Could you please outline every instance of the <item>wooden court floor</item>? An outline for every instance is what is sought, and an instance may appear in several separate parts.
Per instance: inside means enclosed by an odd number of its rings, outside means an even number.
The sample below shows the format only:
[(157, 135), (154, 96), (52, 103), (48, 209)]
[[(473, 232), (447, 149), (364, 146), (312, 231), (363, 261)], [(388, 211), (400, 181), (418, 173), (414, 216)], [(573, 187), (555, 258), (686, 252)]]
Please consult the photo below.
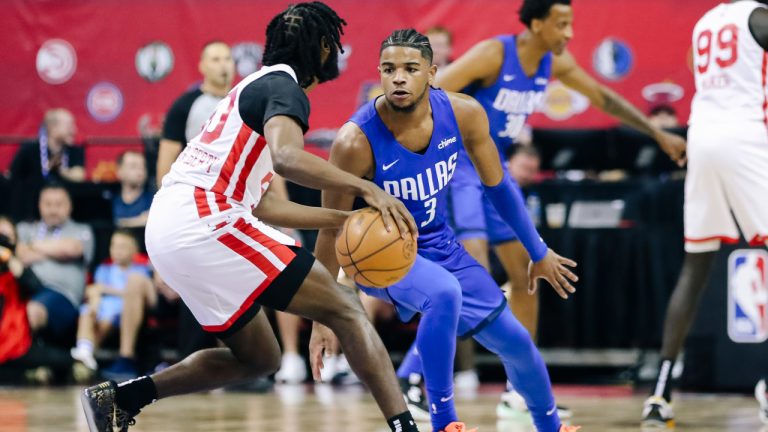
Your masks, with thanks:
[[(197, 431), (220, 432), (229, 431), (286, 432), (387, 432), (371, 396), (360, 387), (338, 389), (323, 385), (301, 385), (297, 386), (277, 386), (273, 392), (262, 394), (213, 392), (166, 399), (146, 408), (137, 419), (138, 423), (131, 431)], [(79, 402), (79, 387), (63, 388), (0, 388), (0, 432), (87, 431)], [(558, 401), (574, 409), (573, 423), (583, 426), (582, 432), (607, 432), (640, 431), (638, 418), (644, 395), (634, 395), (628, 387), (566, 387), (555, 388)], [(757, 405), (753, 398), (744, 396), (702, 395), (680, 394), (676, 403), (678, 423), (676, 431), (719, 432), (766, 432), (757, 416)], [(468, 425), (479, 427), (479, 432), (535, 432), (531, 425), (523, 422), (497, 421), (494, 412), (501, 386), (483, 386), (477, 394), (456, 396), (459, 414)], [(430, 431), (428, 423), (421, 430)]]

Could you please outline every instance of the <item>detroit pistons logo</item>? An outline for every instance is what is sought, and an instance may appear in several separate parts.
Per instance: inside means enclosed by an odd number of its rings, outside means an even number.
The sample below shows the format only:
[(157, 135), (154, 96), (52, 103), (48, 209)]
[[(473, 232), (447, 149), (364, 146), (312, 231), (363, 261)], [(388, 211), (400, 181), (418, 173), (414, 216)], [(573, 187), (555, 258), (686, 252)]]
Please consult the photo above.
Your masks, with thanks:
[(93, 86), (88, 94), (86, 103), (89, 114), (96, 120), (100, 122), (108, 122), (117, 118), (122, 111), (123, 107), (123, 96), (118, 87), (111, 83), (107, 82), (101, 82)]
[(36, 59), (36, 67), (38, 74), (43, 81), (49, 84), (56, 85), (66, 83), (74, 74), (77, 67), (77, 58), (75, 50), (71, 44), (65, 40), (61, 39), (50, 39), (43, 44), (38, 51)]
[(139, 49), (136, 54), (135, 63), (137, 73), (143, 78), (149, 82), (156, 82), (164, 78), (172, 72), (174, 64), (174, 56), (172, 50), (166, 43), (159, 41), (154, 41)]

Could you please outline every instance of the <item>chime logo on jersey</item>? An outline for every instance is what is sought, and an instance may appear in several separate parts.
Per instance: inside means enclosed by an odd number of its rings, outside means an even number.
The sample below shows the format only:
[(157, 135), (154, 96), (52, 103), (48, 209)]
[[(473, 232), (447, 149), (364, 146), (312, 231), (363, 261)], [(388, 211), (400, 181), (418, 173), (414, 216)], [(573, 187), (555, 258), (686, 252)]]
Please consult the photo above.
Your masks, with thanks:
[(425, 172), (417, 174), (415, 177), (406, 177), (395, 180), (388, 180), (383, 182), (384, 190), (389, 194), (395, 197), (405, 200), (424, 201), (435, 195), (448, 184), (455, 171), (457, 158), (458, 153), (454, 153), (445, 161), (439, 161), (431, 168), (427, 168)]
[(728, 336), (736, 343), (760, 343), (768, 340), (768, 251), (755, 249), (741, 249), (733, 252), (730, 256), (728, 262)]

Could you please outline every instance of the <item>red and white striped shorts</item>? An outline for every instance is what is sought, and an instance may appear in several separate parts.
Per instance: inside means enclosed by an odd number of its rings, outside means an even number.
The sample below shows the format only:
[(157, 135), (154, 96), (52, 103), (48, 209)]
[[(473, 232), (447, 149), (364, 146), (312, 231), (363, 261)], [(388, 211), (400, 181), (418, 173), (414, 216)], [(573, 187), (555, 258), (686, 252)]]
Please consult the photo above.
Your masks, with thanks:
[(155, 196), (150, 210), (145, 234), (147, 250), (154, 268), (168, 285), (177, 292), (205, 330), (225, 337), (235, 332), (248, 322), (259, 309), (258, 303), (284, 310), (312, 267), (314, 258), (293, 239), (255, 218), (247, 208), (234, 205), (224, 212), (200, 213), (195, 198), (206, 195), (204, 190), (185, 184), (176, 184), (162, 188)]

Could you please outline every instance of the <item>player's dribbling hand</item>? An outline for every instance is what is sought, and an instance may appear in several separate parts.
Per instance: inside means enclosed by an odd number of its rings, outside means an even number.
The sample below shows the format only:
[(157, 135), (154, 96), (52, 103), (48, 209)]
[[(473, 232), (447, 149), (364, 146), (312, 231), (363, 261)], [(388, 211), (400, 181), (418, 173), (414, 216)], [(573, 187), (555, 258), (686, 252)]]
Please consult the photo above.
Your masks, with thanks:
[(384, 225), (388, 232), (392, 231), (394, 224), (400, 232), (402, 238), (405, 239), (410, 235), (414, 238), (418, 238), (418, 229), (415, 221), (410, 213), (402, 202), (371, 183), (371, 187), (362, 197), (370, 206), (381, 212)]
[(314, 321), (309, 344), (309, 356), (313, 377), (315, 381), (321, 381), (320, 371), (324, 366), (323, 361), (324, 355), (333, 355), (339, 353), (339, 343), (334, 333), (327, 327)]
[(685, 165), (687, 159), (686, 156), (686, 149), (687, 143), (682, 137), (665, 131), (659, 131), (655, 137), (662, 150), (679, 166), (682, 167)]
[(538, 279), (543, 279), (547, 281), (563, 299), (568, 299), (568, 293), (574, 293), (575, 289), (570, 282), (578, 282), (578, 277), (565, 266), (576, 267), (577, 262), (561, 256), (549, 249), (546, 256), (538, 262), (534, 263), (531, 261), (528, 268), (529, 282), (529, 294), (535, 293)]

